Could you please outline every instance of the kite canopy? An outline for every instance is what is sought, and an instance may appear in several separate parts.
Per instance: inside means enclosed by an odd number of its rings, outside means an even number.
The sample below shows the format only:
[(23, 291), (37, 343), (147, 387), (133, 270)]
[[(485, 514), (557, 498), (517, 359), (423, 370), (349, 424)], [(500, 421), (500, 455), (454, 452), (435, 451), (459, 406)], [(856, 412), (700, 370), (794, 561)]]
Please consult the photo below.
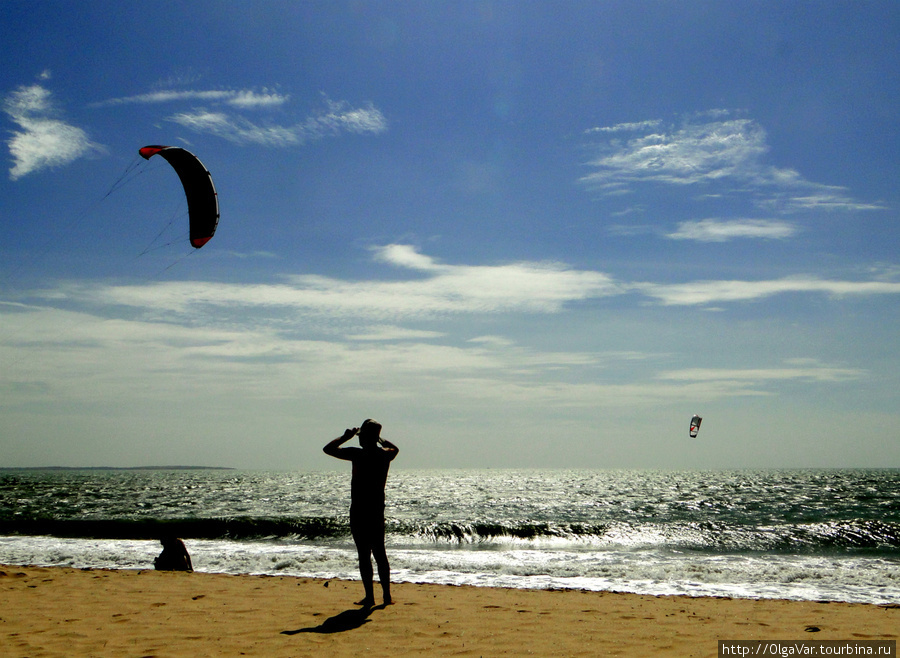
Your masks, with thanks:
[(190, 242), (192, 246), (199, 249), (213, 237), (217, 227), (219, 216), (217, 194), (210, 173), (195, 155), (179, 147), (156, 145), (150, 145), (139, 149), (140, 155), (147, 160), (158, 154), (169, 162), (181, 180), (187, 200), (190, 226)]
[(690, 427), (690, 437), (695, 438), (697, 437), (702, 419), (699, 415), (694, 415), (691, 420)]

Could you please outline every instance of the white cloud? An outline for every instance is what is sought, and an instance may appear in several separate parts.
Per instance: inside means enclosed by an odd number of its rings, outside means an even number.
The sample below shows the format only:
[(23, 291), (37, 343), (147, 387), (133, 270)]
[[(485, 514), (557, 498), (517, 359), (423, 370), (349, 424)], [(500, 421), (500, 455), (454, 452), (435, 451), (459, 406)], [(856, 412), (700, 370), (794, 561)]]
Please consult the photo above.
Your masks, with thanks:
[[(543, 351), (521, 346), (501, 336), (480, 336), (457, 346), (440, 343), (436, 332), (421, 333), (383, 325), (372, 325), (370, 334), (351, 337), (349, 341), (312, 339), (271, 328), (242, 314), (241, 321), (178, 325), (169, 317), (157, 322), (100, 318), (47, 308), (4, 316), (5, 333), (0, 341), (0, 362), (17, 366), (5, 369), (0, 385), (7, 406), (51, 398), (57, 403), (97, 405), (99, 399), (111, 408), (126, 408), (116, 402), (137, 397), (142, 401), (192, 399), (202, 390), (204, 400), (232, 400), (237, 389), (242, 403), (258, 399), (303, 399), (340, 390), (340, 397), (362, 395), (381, 404), (390, 399), (429, 398), (437, 404), (514, 405), (551, 405), (555, 408), (597, 408), (654, 401), (712, 399), (737, 395), (760, 395), (750, 383), (639, 381), (626, 384), (596, 383), (581, 376), (586, 367), (591, 372), (605, 359), (603, 354), (573, 351)], [(27, 357), (28, 367), (19, 367), (21, 359)]]
[(900, 282), (886, 280), (844, 281), (805, 276), (760, 281), (716, 280), (669, 284), (617, 281), (602, 272), (576, 269), (559, 262), (521, 262), (493, 265), (445, 265), (407, 245), (392, 244), (373, 249), (375, 261), (411, 271), (403, 280), (345, 280), (315, 275), (288, 276), (283, 283), (238, 284), (197, 281), (160, 282), (146, 285), (94, 286), (72, 284), (42, 293), (45, 299), (71, 299), (103, 306), (118, 305), (142, 309), (149, 314), (163, 314), (167, 316), (212, 316), (265, 309), (270, 323), (290, 325), (295, 313), (340, 319), (361, 318), (381, 324), (405, 320), (430, 319), (449, 314), (559, 313), (568, 305), (582, 301), (637, 293), (656, 300), (666, 306), (707, 305), (717, 303), (756, 301), (776, 295), (791, 293), (824, 294), (835, 297), (889, 295), (900, 294)]
[[(56, 117), (56, 112), (50, 91), (38, 84), (23, 86), (10, 93), (3, 101), (3, 111), (22, 129), (14, 131), (6, 142), (15, 165), (10, 169), (10, 178), (14, 180), (33, 172), (67, 164), (99, 148), (90, 141), (85, 131)], [(45, 79), (50, 75), (45, 72), (41, 79)]]
[(797, 227), (790, 223), (774, 220), (749, 219), (728, 220), (707, 219), (696, 221), (689, 221), (680, 223), (676, 231), (667, 235), (669, 239), (684, 240), (692, 240), (704, 242), (723, 242), (738, 238), (750, 238), (781, 239), (791, 237), (797, 233)]
[(244, 112), (285, 107), (291, 96), (265, 88), (260, 90), (246, 89), (202, 90), (161, 90), (125, 97), (109, 99), (93, 105), (99, 107), (129, 104), (153, 104), (199, 102), (208, 107), (195, 107), (172, 114), (166, 119), (193, 131), (214, 135), (238, 144), (252, 144), (271, 147), (289, 147), (303, 144), (310, 141), (346, 133), (357, 134), (378, 134), (387, 130), (387, 119), (371, 102), (355, 108), (345, 101), (333, 101), (324, 96), (324, 107), (319, 111), (303, 119), (285, 125), (248, 118)]
[(866, 371), (832, 366), (808, 359), (789, 362), (782, 367), (741, 369), (690, 368), (656, 373), (652, 369), (623, 381), (597, 374), (610, 358), (647, 359), (647, 355), (535, 350), (498, 335), (481, 335), (458, 346), (441, 343), (442, 334), (409, 330), (393, 325), (375, 325), (347, 341), (314, 339), (265, 325), (242, 313), (236, 321), (176, 324), (171, 316), (157, 322), (101, 318), (54, 309), (32, 307), (30, 312), (5, 313), (0, 359), (6, 366), (0, 384), (7, 407), (51, 400), (57, 405), (110, 409), (131, 409), (136, 395), (142, 405), (196, 398), (198, 390), (205, 401), (228, 406), (266, 401), (329, 398), (339, 391), (341, 400), (361, 397), (380, 406), (392, 400), (426, 399), (436, 406), (465, 404), (477, 408), (502, 404), (505, 409), (596, 409), (711, 400), (775, 394), (774, 386), (780, 382), (839, 383), (864, 378)]
[(348, 281), (313, 275), (294, 276), (283, 284), (234, 284), (199, 282), (171, 282), (142, 286), (114, 286), (98, 288), (70, 288), (65, 294), (106, 304), (119, 304), (171, 312), (196, 312), (200, 309), (265, 307), (321, 313), (335, 316), (385, 319), (398, 317), (419, 318), (451, 313), (557, 313), (568, 303), (617, 294), (617, 286), (603, 273), (573, 269), (561, 263), (526, 262), (488, 266), (439, 265), (405, 245), (388, 245), (377, 250), (376, 259), (421, 273), (417, 279), (398, 281)]
[[(841, 383), (865, 378), (866, 371), (805, 360), (786, 362), (780, 367), (725, 368), (677, 367), (678, 354), (566, 350), (568, 332), (560, 334), (559, 351), (520, 345), (521, 319), (495, 317), (504, 313), (558, 313), (579, 300), (633, 292), (633, 286), (617, 284), (601, 273), (575, 270), (565, 265), (529, 262), (479, 266), (446, 264), (407, 245), (393, 244), (374, 249), (374, 258), (383, 265), (402, 268), (409, 281), (352, 281), (321, 277), (297, 277), (284, 284), (243, 285), (208, 282), (169, 282), (129, 286), (72, 286), (47, 297), (70, 308), (94, 309), (111, 319), (49, 308), (2, 305), (4, 333), (0, 340), (0, 362), (6, 366), (0, 383), (7, 406), (50, 399), (64, 406), (76, 401), (106, 408), (126, 408), (124, 401), (138, 396), (141, 401), (189, 399), (202, 390), (204, 399), (226, 405), (245, 402), (282, 400), (334, 398), (334, 392), (383, 404), (415, 394), (437, 405), (510, 408), (595, 409), (691, 402), (731, 398), (777, 395), (779, 383)], [(729, 296), (713, 288), (693, 291), (706, 298), (676, 300), (674, 287), (638, 290), (669, 303), (705, 303), (710, 299), (746, 299), (787, 290), (837, 291), (848, 283), (804, 279), (786, 287), (758, 288)], [(464, 322), (466, 337), (458, 334), (459, 325), (442, 321), (437, 332), (408, 324), (452, 313), (496, 314), (480, 326)], [(874, 284), (856, 284), (858, 294), (900, 293), (900, 282), (881, 289)], [(605, 333), (599, 328), (587, 344), (603, 345)], [(671, 369), (659, 373), (659, 361)]]
[(356, 133), (376, 133), (384, 132), (387, 128), (387, 122), (383, 114), (370, 103), (362, 108), (353, 108), (345, 102), (336, 103), (328, 101), (329, 108), (327, 113), (314, 119), (314, 123), (326, 132), (335, 132), (346, 131)]
[(807, 180), (795, 169), (774, 167), (764, 161), (769, 149), (766, 131), (755, 120), (727, 118), (730, 114), (722, 109), (696, 115), (679, 127), (664, 127), (659, 119), (590, 129), (590, 134), (613, 134), (623, 132), (644, 133), (628, 140), (612, 137), (601, 147), (599, 156), (587, 163), (594, 171), (582, 177), (581, 182), (605, 194), (621, 194), (642, 181), (682, 186), (726, 182), (733, 189), (755, 194), (759, 205), (787, 212), (814, 210), (867, 210), (884, 208), (881, 204), (864, 203), (849, 197), (843, 187), (819, 184)]
[(412, 245), (393, 244), (380, 247), (373, 248), (376, 260), (401, 267), (425, 271), (434, 271), (442, 268), (430, 257), (420, 253)]
[(276, 259), (280, 258), (279, 255), (273, 252), (259, 250), (250, 252), (241, 252), (230, 250), (228, 251), (221, 251), (217, 252), (217, 255), (225, 255), (243, 260), (260, 258), (265, 259)]
[(872, 275), (874, 279), (882, 281), (893, 281), (900, 280), (900, 265), (891, 263), (877, 263), (870, 267), (866, 268), (867, 272)]
[(877, 203), (866, 203), (855, 200), (842, 192), (843, 188), (830, 188), (824, 185), (822, 191), (815, 194), (794, 196), (768, 201), (767, 205), (775, 207), (787, 212), (802, 210), (837, 211), (872, 210), (885, 209), (885, 205)]
[(298, 145), (314, 140), (346, 133), (365, 134), (378, 134), (387, 130), (387, 121), (382, 113), (370, 103), (357, 109), (344, 102), (329, 102), (326, 111), (309, 117), (301, 122), (289, 125), (261, 125), (251, 121), (242, 116), (218, 111), (198, 110), (174, 114), (167, 119), (197, 132), (212, 134), (239, 144), (255, 144), (264, 146), (283, 147)]
[(595, 184), (612, 182), (653, 181), (674, 184), (691, 184), (727, 177), (758, 175), (759, 157), (767, 151), (765, 131), (753, 121), (741, 119), (726, 121), (715, 121), (703, 124), (689, 124), (673, 132), (653, 132), (622, 143), (616, 140), (607, 147), (602, 155), (589, 163), (598, 170), (582, 178), (583, 182)]
[(167, 119), (194, 131), (215, 135), (236, 143), (281, 147), (301, 144), (304, 140), (300, 132), (279, 126), (260, 126), (240, 117), (235, 117), (223, 112), (202, 111), (185, 112), (172, 115)]
[(623, 123), (607, 127), (596, 127), (586, 130), (584, 134), (599, 133), (605, 133), (628, 132), (643, 131), (657, 128), (662, 124), (662, 120), (647, 120), (639, 122)]
[(391, 325), (372, 325), (362, 332), (349, 334), (347, 336), (348, 340), (363, 341), (384, 341), (407, 340), (424, 340), (438, 338), (445, 336), (443, 332), (410, 329)]
[(839, 281), (822, 279), (814, 277), (789, 277), (775, 280), (753, 281), (728, 280), (724, 281), (703, 281), (678, 284), (633, 284), (634, 289), (659, 300), (665, 305), (702, 305), (721, 302), (732, 302), (757, 300), (779, 294), (792, 293), (823, 293), (835, 296), (850, 296), (900, 294), (900, 283), (881, 281)]
[(758, 369), (720, 369), (694, 368), (665, 372), (658, 375), (658, 379), (670, 381), (709, 382), (751, 382), (757, 384), (775, 381), (797, 380), (821, 382), (836, 382), (857, 380), (863, 378), (868, 372), (864, 370), (851, 368), (838, 368), (821, 365), (810, 364), (805, 367), (793, 367)]
[(93, 107), (98, 107), (131, 104), (154, 104), (187, 101), (219, 102), (243, 109), (279, 106), (285, 104), (291, 97), (266, 89), (260, 91), (250, 90), (163, 90), (125, 97), (110, 99), (94, 104)]
[(469, 339), (469, 343), (485, 345), (485, 346), (506, 347), (513, 347), (514, 342), (502, 336), (492, 335), (486, 335)]

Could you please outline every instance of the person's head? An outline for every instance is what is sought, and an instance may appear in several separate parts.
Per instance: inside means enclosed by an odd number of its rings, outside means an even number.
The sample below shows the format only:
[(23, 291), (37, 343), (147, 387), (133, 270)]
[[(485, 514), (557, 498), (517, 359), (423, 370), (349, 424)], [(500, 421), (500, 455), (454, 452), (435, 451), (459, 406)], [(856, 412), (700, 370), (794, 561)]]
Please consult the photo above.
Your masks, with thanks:
[(382, 425), (373, 419), (366, 419), (359, 428), (359, 442), (362, 447), (374, 447), (377, 443), (380, 437)]
[(183, 545), (183, 542), (178, 538), (173, 535), (164, 535), (160, 540), (160, 542), (164, 548), (176, 548), (180, 545)]

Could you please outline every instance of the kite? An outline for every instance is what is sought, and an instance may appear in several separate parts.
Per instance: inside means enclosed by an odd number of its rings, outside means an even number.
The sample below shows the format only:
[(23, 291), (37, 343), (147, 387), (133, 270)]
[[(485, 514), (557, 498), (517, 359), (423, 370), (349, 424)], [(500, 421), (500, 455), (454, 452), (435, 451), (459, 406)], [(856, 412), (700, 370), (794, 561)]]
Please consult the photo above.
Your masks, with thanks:
[(219, 218), (219, 210), (216, 190), (209, 172), (195, 155), (180, 147), (157, 145), (150, 145), (139, 149), (140, 156), (148, 160), (157, 153), (168, 162), (179, 176), (187, 199), (190, 228), (190, 244), (198, 249), (205, 245), (213, 236), (216, 230)]
[(702, 419), (700, 416), (695, 414), (692, 418), (690, 424), (690, 429), (689, 433), (691, 438), (696, 438), (698, 434)]

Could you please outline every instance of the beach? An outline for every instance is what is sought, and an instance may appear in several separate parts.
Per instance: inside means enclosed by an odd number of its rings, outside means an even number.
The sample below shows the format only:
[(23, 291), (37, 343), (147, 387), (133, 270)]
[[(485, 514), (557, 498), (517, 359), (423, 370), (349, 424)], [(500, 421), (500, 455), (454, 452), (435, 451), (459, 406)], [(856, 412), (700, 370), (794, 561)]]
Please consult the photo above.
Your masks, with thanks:
[(672, 596), (400, 583), (393, 585), (394, 605), (363, 612), (353, 603), (363, 595), (359, 581), (294, 577), (18, 566), (1, 566), (0, 571), (0, 655), (13, 657), (64, 656), (347, 656), (365, 653), (375, 656), (451, 655), (472, 656), (515, 655), (560, 656), (717, 656), (719, 640), (896, 640), (900, 631), (900, 606), (828, 602)]

